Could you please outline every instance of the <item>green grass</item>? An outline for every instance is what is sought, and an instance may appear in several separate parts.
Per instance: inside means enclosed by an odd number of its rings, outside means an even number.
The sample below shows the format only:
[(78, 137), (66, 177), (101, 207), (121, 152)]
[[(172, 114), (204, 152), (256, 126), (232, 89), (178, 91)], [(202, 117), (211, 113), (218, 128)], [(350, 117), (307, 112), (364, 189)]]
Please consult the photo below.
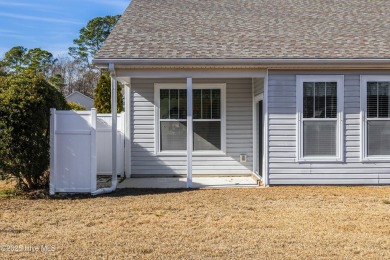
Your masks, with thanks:
[(1, 190), (0, 191), (0, 198), (9, 198), (17, 196), (18, 193), (16, 189), (3, 189)]

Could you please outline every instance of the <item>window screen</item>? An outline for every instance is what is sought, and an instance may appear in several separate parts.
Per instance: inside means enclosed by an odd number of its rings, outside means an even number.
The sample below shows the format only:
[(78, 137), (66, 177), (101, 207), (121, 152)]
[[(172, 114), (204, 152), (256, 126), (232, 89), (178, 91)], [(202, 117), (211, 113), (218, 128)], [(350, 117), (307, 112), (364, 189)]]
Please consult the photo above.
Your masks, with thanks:
[(323, 157), (336, 156), (337, 132), (337, 82), (304, 82), (303, 85), (303, 135), (303, 157)]
[[(193, 92), (193, 129), (194, 133), (193, 144), (194, 150), (221, 150), (221, 89), (195, 89)], [(160, 147), (161, 151), (187, 150), (187, 133), (187, 93), (185, 89), (160, 89)]]
[(304, 156), (316, 156), (320, 157), (323, 156), (336, 156), (336, 141), (337, 121), (305, 121), (303, 124), (303, 148)]
[(390, 82), (367, 82), (367, 152), (367, 156), (379, 156), (390, 155), (390, 119), (389, 104), (390, 86)]

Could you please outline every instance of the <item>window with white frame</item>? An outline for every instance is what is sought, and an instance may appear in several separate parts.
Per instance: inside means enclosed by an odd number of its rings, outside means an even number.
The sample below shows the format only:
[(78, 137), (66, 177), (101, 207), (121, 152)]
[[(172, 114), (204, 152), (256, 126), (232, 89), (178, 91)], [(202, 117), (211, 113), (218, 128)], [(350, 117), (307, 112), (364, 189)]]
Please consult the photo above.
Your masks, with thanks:
[(362, 126), (362, 134), (361, 138), (362, 142), (362, 154), (363, 159), (385, 159), (390, 160), (390, 80), (390, 76), (361, 76), (361, 96), (362, 118), (363, 119)]
[[(223, 115), (224, 111), (223, 106), (223, 88), (214, 86), (211, 87), (194, 85), (193, 94), (193, 151), (223, 151)], [(159, 128), (158, 145), (159, 147), (158, 152), (164, 152), (185, 151), (187, 148), (187, 91), (184, 86), (171, 86), (164, 84), (158, 84), (156, 93), (159, 105), (158, 124)]]
[(297, 145), (297, 156), (299, 161), (341, 161), (343, 152), (342, 149), (342, 128), (343, 106), (343, 76), (297, 76), (297, 114), (298, 122)]

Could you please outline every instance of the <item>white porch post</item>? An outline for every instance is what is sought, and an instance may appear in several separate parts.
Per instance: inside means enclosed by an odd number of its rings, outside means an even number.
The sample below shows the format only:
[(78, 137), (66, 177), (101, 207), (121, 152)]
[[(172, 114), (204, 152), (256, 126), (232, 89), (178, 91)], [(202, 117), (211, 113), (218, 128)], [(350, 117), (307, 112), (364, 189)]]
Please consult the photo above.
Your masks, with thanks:
[(193, 108), (192, 91), (192, 78), (187, 78), (187, 188), (192, 188), (192, 162), (193, 140), (193, 114), (192, 116), (193, 111), (192, 106)]
[(125, 85), (125, 168), (126, 178), (130, 178), (131, 176), (131, 139), (130, 141), (131, 135), (131, 102), (131, 78), (129, 78), (129, 82)]
[(116, 184), (117, 182), (117, 81), (115, 71), (114, 64), (110, 64), (109, 67), (111, 79), (111, 103), (112, 125), (112, 182)]

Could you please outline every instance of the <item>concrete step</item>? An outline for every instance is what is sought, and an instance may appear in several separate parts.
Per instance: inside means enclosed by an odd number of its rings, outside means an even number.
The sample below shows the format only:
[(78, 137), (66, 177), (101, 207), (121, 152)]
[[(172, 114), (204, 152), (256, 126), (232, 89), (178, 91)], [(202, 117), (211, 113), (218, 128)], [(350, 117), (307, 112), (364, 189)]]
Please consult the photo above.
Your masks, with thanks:
[[(245, 177), (193, 177), (193, 183), (192, 188), (259, 188), (259, 182), (251, 176)], [(119, 183), (118, 188), (151, 188), (172, 189), (176, 189), (187, 188), (187, 182), (186, 178), (129, 178)]]

